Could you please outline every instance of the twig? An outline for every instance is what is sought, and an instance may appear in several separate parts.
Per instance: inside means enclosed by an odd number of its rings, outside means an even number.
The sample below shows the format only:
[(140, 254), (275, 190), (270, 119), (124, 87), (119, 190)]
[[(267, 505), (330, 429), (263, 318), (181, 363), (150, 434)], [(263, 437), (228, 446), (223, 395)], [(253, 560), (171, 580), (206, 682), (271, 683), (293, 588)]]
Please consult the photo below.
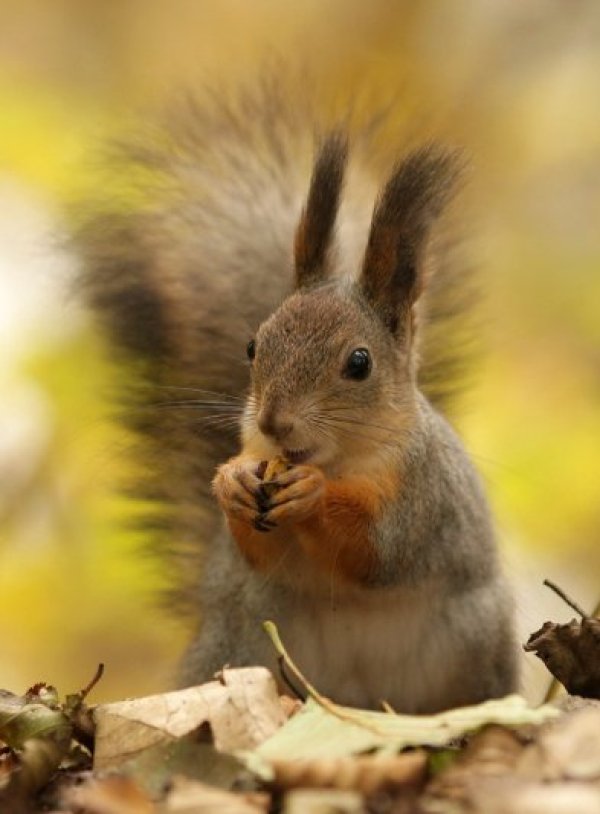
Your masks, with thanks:
[(83, 702), (87, 696), (100, 680), (102, 678), (104, 671), (104, 664), (100, 663), (93, 677), (86, 687), (80, 692), (80, 701)]
[(283, 681), (290, 690), (294, 696), (296, 696), (302, 703), (306, 703), (306, 695), (303, 695), (301, 691), (295, 686), (291, 679), (287, 674), (285, 667), (285, 659), (283, 655), (278, 655), (278, 664), (281, 677)]
[(336, 717), (366, 729), (376, 734), (382, 734), (382, 729), (366, 721), (360, 713), (334, 703), (328, 698), (320, 694), (312, 684), (305, 677), (294, 662), (283, 645), (276, 626), (272, 621), (267, 620), (263, 622), (263, 628), (273, 644), (279, 656), (284, 662), (286, 666), (306, 690), (307, 694), (325, 710)]
[(330, 700), (321, 695), (309, 681), (304, 676), (288, 654), (280, 638), (276, 625), (271, 621), (263, 621), (263, 628), (271, 640), (280, 658), (282, 658), (288, 668), (299, 682), (304, 686), (309, 696), (326, 709), (330, 709), (335, 705)]
[(567, 596), (563, 590), (558, 587), (555, 583), (545, 578), (543, 584), (548, 587), (553, 591), (568, 605), (574, 610), (584, 619), (590, 618), (586, 612), (576, 603), (571, 598)]
[(557, 678), (553, 677), (550, 683), (547, 691), (543, 699), (542, 704), (546, 704), (550, 703), (556, 699), (563, 688), (563, 686)]

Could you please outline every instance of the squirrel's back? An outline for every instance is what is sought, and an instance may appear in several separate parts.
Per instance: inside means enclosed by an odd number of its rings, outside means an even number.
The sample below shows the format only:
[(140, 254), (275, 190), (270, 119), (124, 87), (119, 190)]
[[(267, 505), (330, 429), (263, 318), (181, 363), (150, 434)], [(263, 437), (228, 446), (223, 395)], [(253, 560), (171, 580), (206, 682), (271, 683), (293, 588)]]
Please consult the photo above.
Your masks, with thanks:
[[(235, 453), (238, 443), (238, 422), (249, 380), (244, 348), (258, 326), (293, 289), (293, 240), (311, 174), (315, 142), (335, 122), (319, 116), (300, 96), (270, 75), (230, 95), (214, 92), (179, 101), (155, 130), (146, 132), (118, 149), (112, 170), (140, 183), (123, 201), (101, 200), (78, 232), (78, 248), (83, 257), (82, 281), (88, 300), (104, 322), (113, 345), (130, 364), (125, 415), (138, 435), (144, 474), (137, 493), (157, 506), (151, 522), (161, 533), (161, 545), (200, 564), (199, 550), (214, 535), (220, 517), (209, 493), (215, 467)], [(459, 347), (457, 330), (469, 305), (469, 282), (441, 229), (432, 242), (427, 268), (430, 279), (419, 309), (421, 359), (417, 376), (433, 405), (446, 410), (460, 367), (461, 353), (449, 352), (445, 336), (452, 335), (454, 348)], [(383, 178), (382, 166), (392, 167), (414, 143), (380, 147), (375, 114), (361, 126), (345, 122), (353, 150), (337, 224), (340, 268), (357, 268), (365, 249), (375, 196)], [(193, 584), (198, 568), (184, 568)]]

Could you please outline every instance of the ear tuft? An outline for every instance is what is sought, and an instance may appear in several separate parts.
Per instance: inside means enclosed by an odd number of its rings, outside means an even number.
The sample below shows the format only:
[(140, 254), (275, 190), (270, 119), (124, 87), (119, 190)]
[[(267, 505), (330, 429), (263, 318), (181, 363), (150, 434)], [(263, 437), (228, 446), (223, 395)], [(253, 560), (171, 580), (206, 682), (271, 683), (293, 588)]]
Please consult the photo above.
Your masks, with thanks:
[(339, 130), (332, 132), (324, 139), (319, 148), (313, 169), (307, 201), (297, 228), (294, 247), (296, 280), (297, 287), (304, 287), (321, 281), (326, 277), (328, 269), (328, 260), (343, 183), (348, 151), (348, 142), (346, 134)]
[(433, 224), (451, 198), (464, 168), (464, 161), (459, 153), (446, 150), (436, 145), (428, 145), (410, 154), (396, 166), (375, 205), (360, 283), (365, 296), (380, 314), (392, 331), (396, 331), (401, 312), (408, 312), (419, 296), (423, 287), (423, 274), (422, 263), (430, 230)]

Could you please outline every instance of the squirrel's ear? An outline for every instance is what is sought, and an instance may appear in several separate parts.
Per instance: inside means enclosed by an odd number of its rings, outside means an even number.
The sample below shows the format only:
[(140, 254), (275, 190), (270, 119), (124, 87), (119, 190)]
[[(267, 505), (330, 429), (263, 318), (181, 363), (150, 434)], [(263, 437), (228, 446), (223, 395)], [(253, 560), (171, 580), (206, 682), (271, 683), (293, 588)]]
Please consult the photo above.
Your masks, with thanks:
[(320, 281), (327, 276), (328, 256), (330, 250), (343, 182), (348, 150), (347, 136), (340, 131), (334, 131), (325, 138), (318, 151), (314, 166), (307, 200), (296, 231), (294, 247), (296, 286), (300, 288)]
[(457, 153), (448, 151), (434, 145), (429, 145), (410, 154), (396, 166), (375, 205), (360, 281), (362, 292), (392, 332), (396, 332), (403, 314), (408, 314), (421, 293), (423, 286), (423, 261), (430, 228), (451, 197), (464, 164)]

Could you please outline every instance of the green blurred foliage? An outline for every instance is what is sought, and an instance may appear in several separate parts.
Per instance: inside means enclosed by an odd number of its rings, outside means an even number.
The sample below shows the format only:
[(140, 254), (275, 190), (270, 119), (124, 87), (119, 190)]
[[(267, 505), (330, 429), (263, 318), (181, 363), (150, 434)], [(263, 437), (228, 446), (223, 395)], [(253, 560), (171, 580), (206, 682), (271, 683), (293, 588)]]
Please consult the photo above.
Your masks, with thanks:
[(181, 645), (181, 632), (156, 608), (156, 596), (164, 586), (159, 563), (147, 558), (140, 535), (131, 526), (140, 508), (118, 496), (117, 485), (126, 484), (133, 468), (128, 465), (130, 440), (115, 424), (102, 401), (115, 377), (96, 338), (84, 330), (77, 338), (47, 350), (39, 348), (23, 361), (21, 371), (25, 381), (34, 382), (44, 397), (52, 431), (34, 475), (3, 518), (0, 539), (0, 589), (7, 617), (3, 627), (0, 683), (49, 679), (67, 689), (84, 684), (100, 660), (108, 666), (98, 697), (118, 697), (126, 687), (150, 693), (170, 680), (170, 666), (162, 664), (156, 653), (174, 650)]
[[(374, 100), (398, 98), (398, 112), (417, 135), (439, 134), (470, 151), (476, 168), (465, 201), (467, 228), (474, 235), (470, 252), (483, 269), (482, 284), (488, 294), (482, 323), (487, 355), (460, 425), (490, 488), (504, 538), (536, 553), (551, 553), (600, 593), (600, 409), (600, 245), (597, 229), (600, 208), (600, 8), (594, 0), (569, 3), (504, 0), (363, 2), (330, 0), (283, 3), (272, 0), (182, 0), (152, 4), (142, 0), (3, 0), (0, 16), (0, 179), (14, 179), (56, 214), (107, 181), (94, 158), (104, 139), (130, 126), (139, 111), (161, 105), (176, 87), (248, 76), (273, 54), (285, 55), (296, 65), (307, 65), (318, 79), (314, 93)], [(120, 522), (129, 511), (113, 490), (127, 472), (128, 439), (110, 423), (102, 397), (115, 381), (98, 339), (84, 325), (62, 339), (33, 338), (14, 362), (10, 382), (31, 382), (44, 399), (52, 432), (34, 472), (0, 518), (0, 592), (4, 608), (0, 684), (14, 688), (48, 678), (69, 691), (87, 682), (99, 659), (109, 664), (98, 698), (151, 691), (167, 684), (183, 632), (151, 609), (150, 595), (161, 585), (160, 566), (137, 555), (138, 540)]]

